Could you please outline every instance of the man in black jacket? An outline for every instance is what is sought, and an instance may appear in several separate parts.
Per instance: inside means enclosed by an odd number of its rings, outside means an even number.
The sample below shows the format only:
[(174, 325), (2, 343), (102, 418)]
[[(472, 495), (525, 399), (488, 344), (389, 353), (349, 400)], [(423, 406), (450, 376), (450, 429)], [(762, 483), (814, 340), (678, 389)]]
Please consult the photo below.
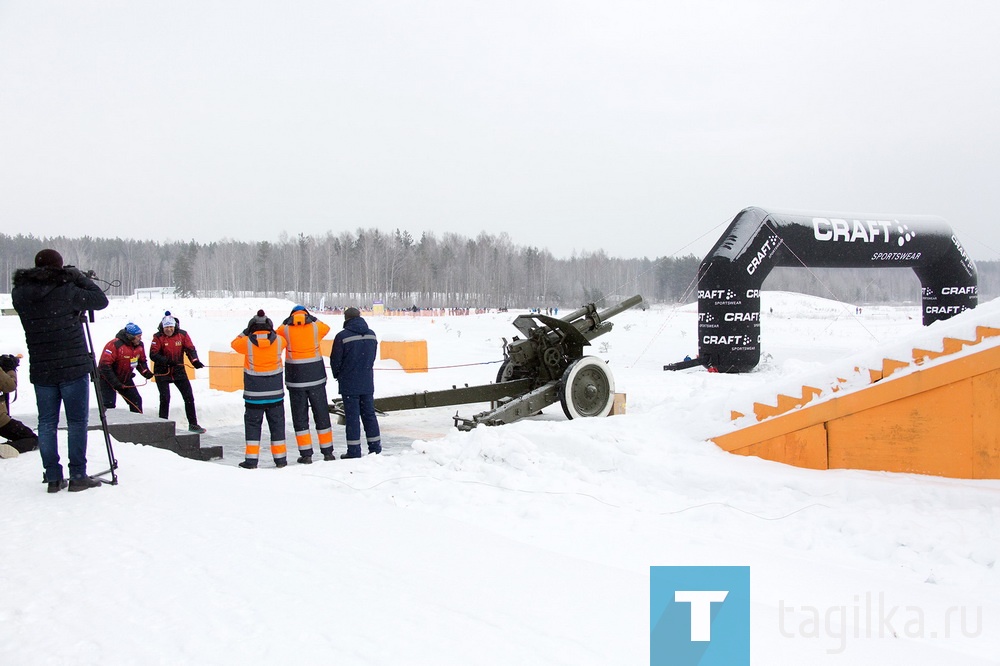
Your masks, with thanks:
[(108, 299), (98, 286), (77, 268), (63, 265), (62, 255), (51, 249), (44, 249), (35, 256), (35, 268), (19, 269), (13, 275), (12, 303), (20, 317), (28, 349), (29, 379), (34, 386), (38, 411), (38, 443), (49, 493), (54, 493), (66, 487), (58, 450), (57, 430), (60, 404), (64, 406), (68, 427), (69, 491), (81, 491), (101, 484), (87, 475), (87, 428), (89, 412), (89, 382), (94, 360), (88, 348), (81, 317), (85, 311), (102, 309), (108, 306)]

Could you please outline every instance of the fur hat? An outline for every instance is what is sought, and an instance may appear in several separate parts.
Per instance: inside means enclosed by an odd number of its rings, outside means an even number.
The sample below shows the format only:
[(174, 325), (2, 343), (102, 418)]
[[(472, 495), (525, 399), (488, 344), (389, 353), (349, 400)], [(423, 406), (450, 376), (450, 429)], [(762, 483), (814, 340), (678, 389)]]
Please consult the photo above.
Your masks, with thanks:
[(273, 323), (265, 314), (265, 313), (262, 309), (257, 311), (256, 316), (250, 319), (247, 326), (247, 332), (250, 333), (258, 331), (273, 331)]
[(358, 308), (354, 307), (348, 307), (344, 313), (345, 321), (360, 317), (361, 314)]
[(142, 334), (141, 328), (137, 325), (131, 322), (129, 322), (124, 329), (126, 333), (131, 336), (138, 336)]
[(37, 253), (34, 260), (35, 264), (35, 267), (50, 267), (59, 268), (63, 267), (63, 259), (59, 253), (53, 249), (43, 249)]

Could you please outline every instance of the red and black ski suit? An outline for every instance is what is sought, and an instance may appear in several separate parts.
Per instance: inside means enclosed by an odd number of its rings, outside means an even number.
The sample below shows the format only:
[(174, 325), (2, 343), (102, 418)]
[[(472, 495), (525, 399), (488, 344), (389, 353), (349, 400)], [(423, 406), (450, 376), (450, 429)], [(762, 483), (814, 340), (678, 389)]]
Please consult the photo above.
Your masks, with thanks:
[(158, 416), (162, 419), (168, 419), (170, 400), (170, 383), (176, 385), (182, 397), (190, 429), (199, 428), (198, 424), (193, 393), (184, 363), (185, 355), (195, 369), (205, 367), (200, 361), (195, 347), (188, 333), (179, 327), (179, 321), (175, 316), (176, 324), (172, 335), (167, 336), (161, 323), (153, 336), (150, 348), (150, 355), (156, 376), (156, 383), (160, 398)]
[(136, 371), (149, 380), (153, 375), (148, 366), (144, 346), (140, 340), (135, 346), (126, 331), (122, 329), (117, 334), (115, 338), (106, 344), (100, 356), (99, 367), (101, 394), (102, 401), (106, 409), (115, 409), (117, 395), (121, 394), (129, 406), (130, 411), (142, 413), (142, 398), (133, 382)]

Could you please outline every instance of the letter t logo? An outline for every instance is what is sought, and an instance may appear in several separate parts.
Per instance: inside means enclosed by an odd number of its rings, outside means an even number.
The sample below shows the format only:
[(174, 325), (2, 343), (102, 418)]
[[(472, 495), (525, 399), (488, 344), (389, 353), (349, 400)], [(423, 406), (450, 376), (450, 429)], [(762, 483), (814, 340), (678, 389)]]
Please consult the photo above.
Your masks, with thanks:
[(690, 603), (690, 640), (694, 642), (709, 642), (711, 638), (711, 602), (723, 602), (728, 595), (728, 591), (700, 591), (676, 590), (673, 598), (677, 602)]
[(650, 666), (750, 666), (750, 568), (743, 566), (650, 566)]

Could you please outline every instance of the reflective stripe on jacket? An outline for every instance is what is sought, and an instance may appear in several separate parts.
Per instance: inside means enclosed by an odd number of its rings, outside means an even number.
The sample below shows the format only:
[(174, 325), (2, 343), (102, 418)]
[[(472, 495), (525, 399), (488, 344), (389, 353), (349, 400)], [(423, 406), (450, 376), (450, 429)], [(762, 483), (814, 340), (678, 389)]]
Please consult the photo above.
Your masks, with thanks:
[(247, 403), (263, 404), (281, 401), (284, 397), (283, 372), (281, 354), (285, 346), (284, 339), (272, 332), (258, 331), (247, 336), (242, 334), (232, 341), (231, 346), (237, 352), (244, 355), (244, 387), (243, 398)]
[(340, 395), (365, 395), (374, 393), (373, 368), (377, 350), (377, 338), (362, 317), (358, 317), (345, 321), (343, 330), (336, 335), (331, 353), (331, 370), (334, 377), (338, 382)]
[(283, 322), (276, 331), (286, 342), (285, 358), (286, 366), (285, 384), (290, 389), (304, 389), (325, 384), (327, 380), (326, 370), (319, 343), (331, 329), (328, 325), (303, 311), (297, 311)]

